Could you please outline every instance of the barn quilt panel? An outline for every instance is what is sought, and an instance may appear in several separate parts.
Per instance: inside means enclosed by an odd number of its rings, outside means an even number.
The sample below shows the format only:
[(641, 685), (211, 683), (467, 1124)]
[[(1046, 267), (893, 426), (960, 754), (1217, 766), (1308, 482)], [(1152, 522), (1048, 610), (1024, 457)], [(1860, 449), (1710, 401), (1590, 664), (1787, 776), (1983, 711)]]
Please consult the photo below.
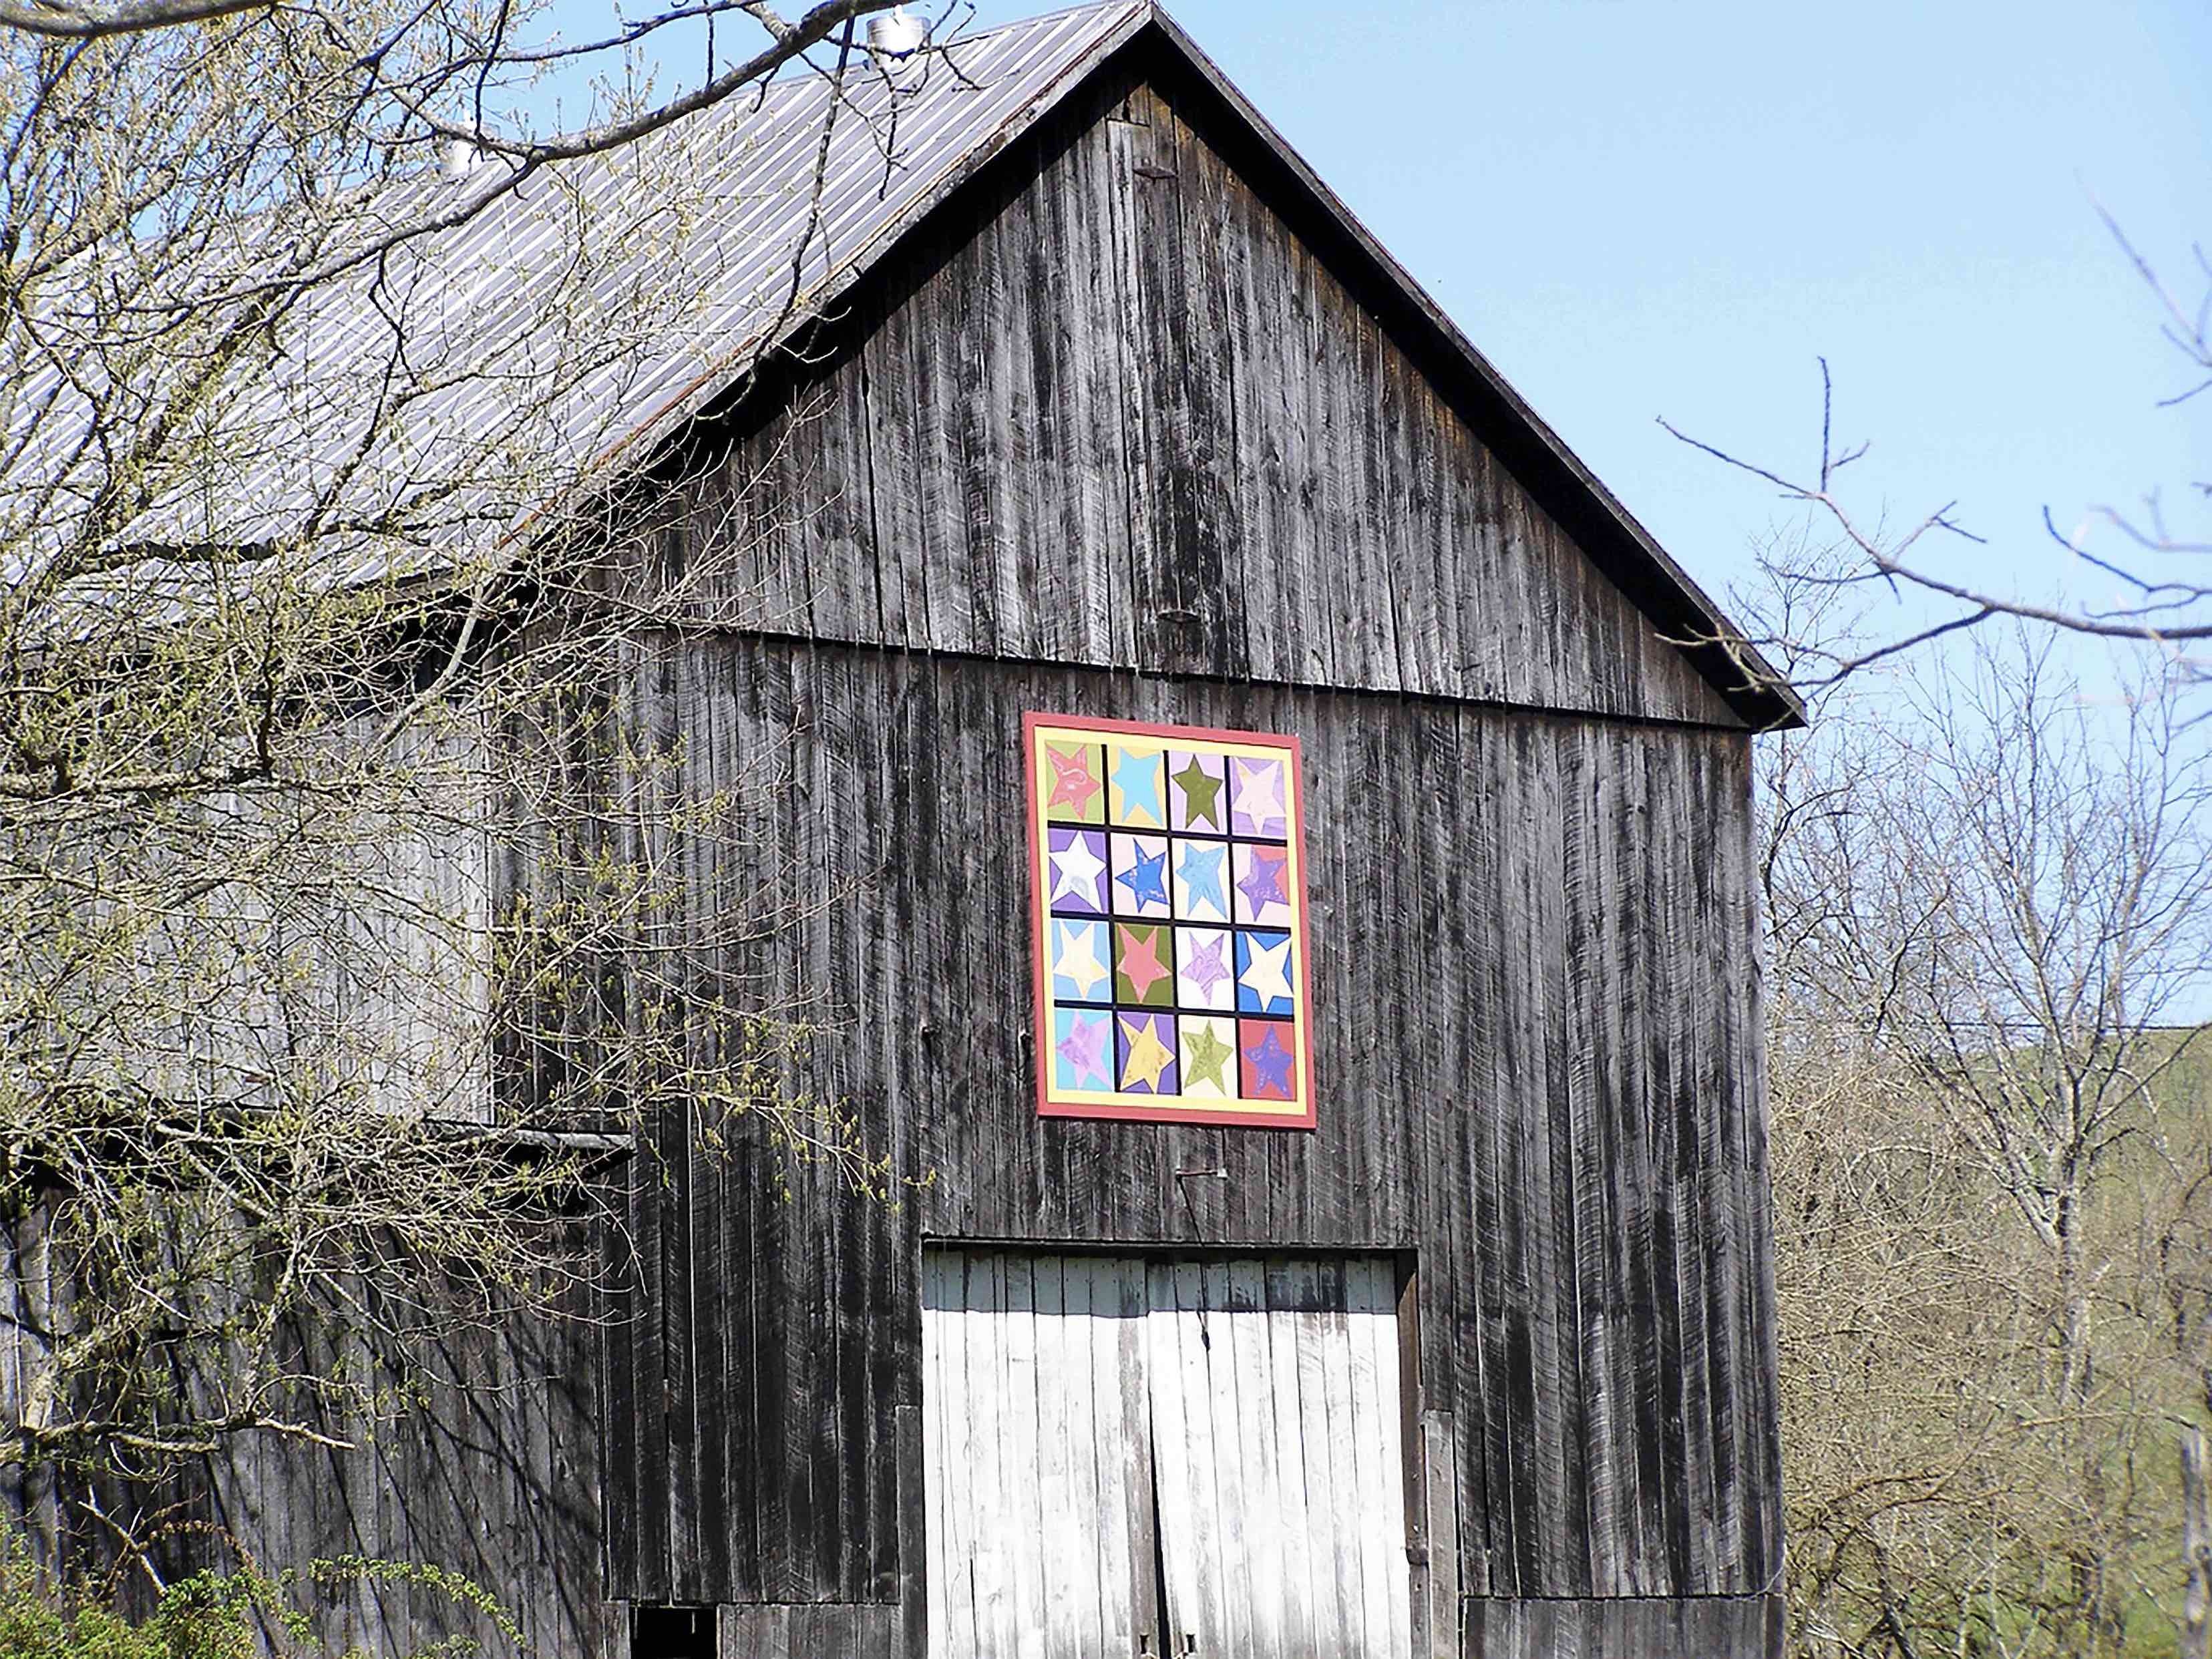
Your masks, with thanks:
[(1314, 1120), (1299, 753), (1295, 738), (1031, 714), (1024, 716), (1039, 1110), (1045, 1115), (1311, 1128)]

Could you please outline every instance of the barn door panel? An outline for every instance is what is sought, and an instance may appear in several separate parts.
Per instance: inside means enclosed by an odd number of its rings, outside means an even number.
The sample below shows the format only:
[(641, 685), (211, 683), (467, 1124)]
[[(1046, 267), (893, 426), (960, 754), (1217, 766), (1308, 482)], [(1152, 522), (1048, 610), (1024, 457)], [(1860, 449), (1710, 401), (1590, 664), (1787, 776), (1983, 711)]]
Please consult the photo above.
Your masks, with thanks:
[(927, 1252), (923, 1258), (925, 1462), (930, 1652), (933, 1659), (1127, 1659), (1157, 1626), (1148, 1399), (1144, 1374), (1146, 1289), (1141, 1265), (1108, 1259)]
[(1160, 1542), (1171, 1654), (1191, 1649), (1202, 1659), (1404, 1659), (1411, 1651), (1410, 1589), (1404, 1518), (1395, 1274), (1385, 1261), (1347, 1260), (1154, 1264), (1147, 1272), (1147, 1346)]

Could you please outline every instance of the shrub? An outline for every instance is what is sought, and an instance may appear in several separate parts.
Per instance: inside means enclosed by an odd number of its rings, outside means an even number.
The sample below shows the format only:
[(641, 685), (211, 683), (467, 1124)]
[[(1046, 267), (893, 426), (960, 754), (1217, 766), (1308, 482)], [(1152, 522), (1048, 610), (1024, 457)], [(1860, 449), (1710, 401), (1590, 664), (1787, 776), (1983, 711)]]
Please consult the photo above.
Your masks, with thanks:
[[(167, 1588), (144, 1618), (134, 1621), (54, 1578), (34, 1560), (24, 1539), (13, 1535), (0, 1543), (0, 1659), (260, 1659), (265, 1632), (281, 1659), (304, 1659), (320, 1653), (308, 1616), (292, 1603), (292, 1593), (305, 1583), (322, 1592), (349, 1581), (409, 1585), (436, 1592), (462, 1614), (488, 1626), (517, 1652), (527, 1645), (511, 1616), (490, 1594), (465, 1577), (432, 1566), (351, 1557), (320, 1560), (272, 1576), (250, 1570), (197, 1571)], [(456, 1633), (417, 1649), (412, 1659), (453, 1659), (478, 1651), (475, 1638)]]

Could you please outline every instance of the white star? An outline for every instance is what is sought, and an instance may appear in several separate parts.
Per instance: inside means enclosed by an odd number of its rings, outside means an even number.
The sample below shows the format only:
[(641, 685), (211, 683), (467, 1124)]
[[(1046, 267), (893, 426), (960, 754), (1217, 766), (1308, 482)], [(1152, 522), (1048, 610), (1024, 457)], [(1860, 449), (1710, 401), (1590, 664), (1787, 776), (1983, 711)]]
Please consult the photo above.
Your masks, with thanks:
[(1255, 939), (1249, 947), (1249, 962), (1240, 978), (1240, 983), (1258, 996), (1263, 1007), (1276, 999), (1290, 1000), (1292, 994), (1287, 976), (1292, 940), (1287, 937), (1273, 946), (1261, 945)]
[(1067, 848), (1053, 850), (1049, 856), (1055, 872), (1055, 882), (1048, 903), (1055, 902), (1064, 896), (1072, 896), (1088, 904), (1097, 903), (1096, 880), (1107, 866), (1090, 848), (1087, 842), (1079, 836)]
[(1279, 793), (1283, 775), (1280, 764), (1265, 761), (1248, 761), (1240, 757), (1236, 768), (1235, 810), (1253, 823), (1264, 829), (1267, 824), (1281, 820), (1285, 815)]
[(1073, 982), (1077, 998), (1090, 1000), (1096, 985), (1107, 977), (1107, 971), (1100, 961), (1096, 946), (1099, 931), (1095, 924), (1056, 922), (1057, 950), (1054, 973)]

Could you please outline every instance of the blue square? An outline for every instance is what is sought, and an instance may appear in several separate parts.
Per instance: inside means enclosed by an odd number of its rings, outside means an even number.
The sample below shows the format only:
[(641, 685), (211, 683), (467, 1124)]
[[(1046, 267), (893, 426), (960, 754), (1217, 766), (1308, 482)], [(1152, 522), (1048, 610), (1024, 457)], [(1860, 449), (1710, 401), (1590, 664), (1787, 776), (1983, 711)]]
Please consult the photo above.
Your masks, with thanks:
[(1054, 915), (1048, 923), (1050, 988), (1051, 999), (1055, 1002), (1107, 1003), (1112, 1000), (1113, 974), (1108, 926), (1104, 921)]
[(1291, 934), (1286, 932), (1240, 930), (1236, 933), (1237, 1006), (1240, 1012), (1286, 1016), (1294, 1011), (1299, 968)]

